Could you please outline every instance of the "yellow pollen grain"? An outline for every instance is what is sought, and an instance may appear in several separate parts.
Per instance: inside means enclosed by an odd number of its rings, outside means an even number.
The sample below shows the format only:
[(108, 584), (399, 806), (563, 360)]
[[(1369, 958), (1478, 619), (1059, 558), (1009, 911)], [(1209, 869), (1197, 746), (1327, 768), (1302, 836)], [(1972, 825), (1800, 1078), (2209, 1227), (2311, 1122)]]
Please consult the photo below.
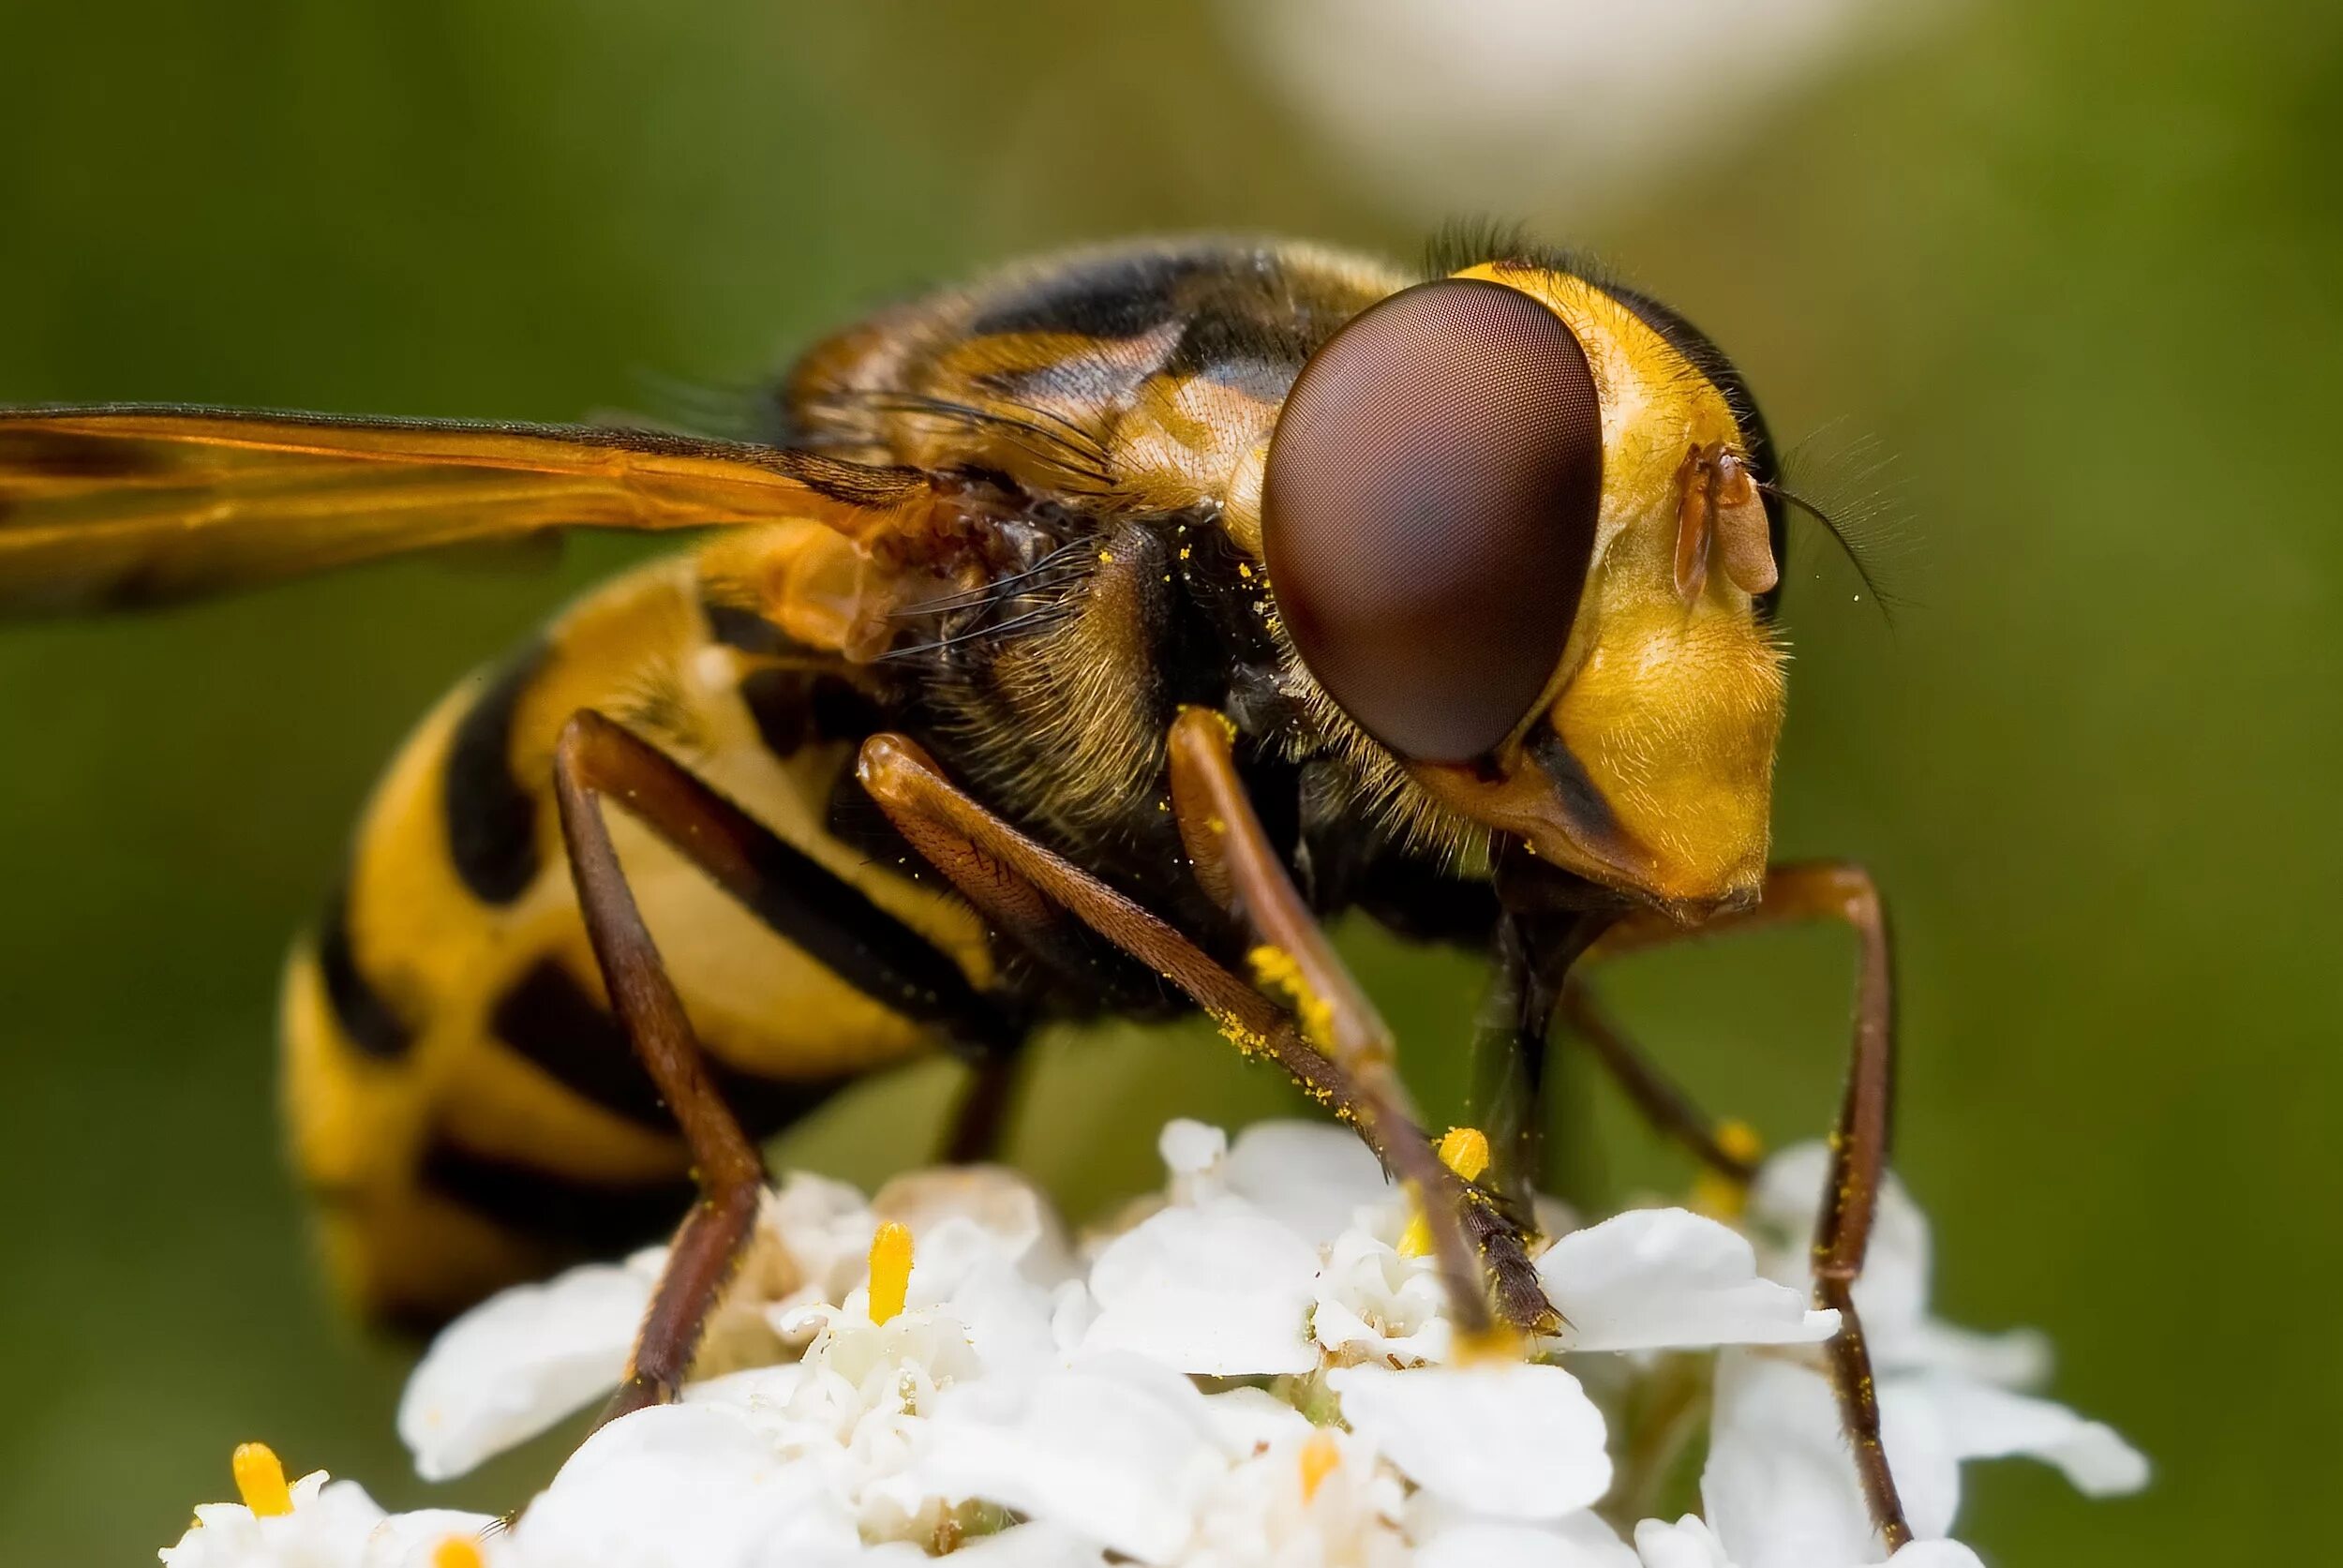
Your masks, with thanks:
[(1444, 1135), (1439, 1146), (1440, 1158), (1450, 1170), (1466, 1181), (1476, 1181), (1488, 1168), (1492, 1157), (1486, 1134), (1472, 1127), (1455, 1127)]
[(885, 1324), (904, 1308), (913, 1258), (913, 1241), (909, 1229), (897, 1221), (882, 1222), (873, 1236), (869, 1252), (869, 1314), (873, 1323)]
[[(1481, 1130), (1469, 1127), (1451, 1127), (1438, 1145), (1439, 1156), (1444, 1165), (1465, 1181), (1474, 1181), (1488, 1169), (1491, 1157), (1487, 1138)], [(1413, 1257), (1430, 1256), (1433, 1247), (1428, 1217), (1424, 1213), (1420, 1191), (1411, 1187), (1410, 1191), (1416, 1209), (1395, 1247), (1402, 1255)]]
[(1339, 1446), (1333, 1433), (1321, 1428), (1312, 1433), (1303, 1445), (1299, 1458), (1301, 1489), (1305, 1504), (1311, 1502), (1324, 1481), (1338, 1466), (1340, 1459)]
[(264, 1443), (252, 1441), (239, 1444), (231, 1454), (231, 1471), (241, 1501), (257, 1517), (283, 1516), (292, 1513), (292, 1504), (282, 1464), (273, 1450)]
[(431, 1568), (485, 1568), (485, 1557), (475, 1538), (461, 1534), (445, 1537), (433, 1549), (430, 1560)]
[(1212, 1016), (1220, 1034), (1244, 1055), (1250, 1057), (1268, 1052), (1270, 1042), (1266, 1038), (1247, 1029), (1231, 1016), (1216, 1013)]
[(1274, 946), (1265, 944), (1253, 948), (1247, 957), (1257, 984), (1273, 993), (1285, 994), (1291, 1002), (1305, 1038), (1322, 1055), (1329, 1053), (1333, 1036), (1333, 1008), (1308, 983), (1293, 956)]

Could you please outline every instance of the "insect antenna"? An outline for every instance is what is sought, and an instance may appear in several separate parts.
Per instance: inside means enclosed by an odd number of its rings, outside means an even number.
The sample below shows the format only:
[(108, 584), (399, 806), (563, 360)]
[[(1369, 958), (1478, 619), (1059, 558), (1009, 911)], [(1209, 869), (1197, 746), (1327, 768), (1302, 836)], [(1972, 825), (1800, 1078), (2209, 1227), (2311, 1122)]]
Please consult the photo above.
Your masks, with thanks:
[(1903, 589), (1906, 575), (1902, 569), (1911, 541), (1890, 486), (1882, 483), (1887, 465), (1868, 440), (1835, 444), (1813, 436), (1783, 459), (1782, 469), (1798, 470), (1797, 487), (1780, 479), (1758, 482), (1758, 490), (1817, 522), (1850, 566), (1885, 623), (1892, 628), (1898, 613), (1918, 602)]

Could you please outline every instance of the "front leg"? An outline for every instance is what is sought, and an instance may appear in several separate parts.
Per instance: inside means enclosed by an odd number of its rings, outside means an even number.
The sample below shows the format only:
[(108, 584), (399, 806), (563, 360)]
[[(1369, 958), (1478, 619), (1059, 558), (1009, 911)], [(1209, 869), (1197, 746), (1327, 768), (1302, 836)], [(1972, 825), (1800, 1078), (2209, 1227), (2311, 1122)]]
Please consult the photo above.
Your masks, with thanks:
[(1842, 1329), (1828, 1346), (1832, 1381), (1873, 1523), (1891, 1552), (1912, 1539), (1881, 1441), (1878, 1405), (1868, 1349), (1852, 1292), (1862, 1270), (1891, 1142), (1895, 1049), (1892, 947), (1885, 905), (1868, 871), (1851, 862), (1815, 862), (1771, 867), (1755, 908), (1717, 917), (1701, 927), (1686, 928), (1647, 914), (1631, 915), (1611, 928), (1588, 956), (1599, 958), (1706, 934), (1792, 921), (1834, 920), (1853, 928), (1861, 948), (1848, 1078), (1832, 1141), (1832, 1157), (1813, 1250), (1817, 1303), (1841, 1312)]
[[(1046, 946), (1055, 940), (1062, 911), (1184, 990), (1241, 1049), (1268, 1055), (1314, 1098), (1353, 1124), (1387, 1168), (1412, 1179), (1426, 1168), (1446, 1175), (1418, 1126), (1309, 1042), (1277, 1006), (1160, 918), (1019, 830), (953, 784), (916, 741), (898, 734), (879, 734), (865, 740), (857, 768), (860, 783), (909, 844), (1013, 937)], [(1487, 1334), (1495, 1325), (1486, 1293), (1452, 1278), (1452, 1312), (1460, 1334)], [(1448, 1208), (1444, 1223), (1458, 1230), (1449, 1244), (1470, 1261), (1458, 1206)]]
[(1187, 707), (1172, 726), (1169, 750), (1173, 813), (1199, 881), (1219, 903), (1243, 918), (1262, 946), (1259, 962), (1274, 967), (1260, 978), (1291, 993), (1307, 1038), (1358, 1084), (1366, 1113), (1403, 1131), (1383, 1139), (1403, 1158), (1394, 1171), (1412, 1186), (1426, 1215), (1438, 1217), (1430, 1234), (1453, 1299), (1480, 1292), (1481, 1257), (1496, 1271), (1500, 1310), (1508, 1321), (1526, 1329), (1552, 1328), (1557, 1321), (1528, 1258), (1520, 1225), (1500, 1213), (1488, 1193), (1467, 1183), (1435, 1157), (1419, 1133), (1420, 1122), (1398, 1073), (1395, 1038), (1307, 907), (1264, 830), (1234, 764), (1233, 727), (1221, 713)]

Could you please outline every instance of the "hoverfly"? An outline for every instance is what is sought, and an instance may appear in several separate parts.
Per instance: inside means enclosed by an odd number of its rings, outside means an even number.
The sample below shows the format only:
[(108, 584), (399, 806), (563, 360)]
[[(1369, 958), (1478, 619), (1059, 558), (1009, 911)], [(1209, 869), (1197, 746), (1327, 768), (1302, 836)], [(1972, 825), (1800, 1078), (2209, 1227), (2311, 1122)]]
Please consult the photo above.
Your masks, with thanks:
[[(1044, 1020), (1199, 1008), (1349, 1119), (1425, 1206), (1461, 1327), (1552, 1326), (1507, 1202), (1530, 1178), (1537, 1059), (1577, 959), (1783, 918), (1844, 919), (1863, 939), (1853, 1064), (1816, 1258), (1817, 1294), (1844, 1316), (1832, 1367), (1874, 1515), (1892, 1547), (1903, 1537), (1852, 1300), (1885, 1155), (1890, 1069), (1889, 953), (1879, 898), (1858, 867), (1767, 865), (1783, 655), (1772, 625), (1784, 518), (1768, 433), (1737, 372), (1681, 316), (1559, 256), (1510, 243), (1410, 273), (1313, 245), (1207, 239), (1121, 245), (1047, 259), (888, 309), (814, 347), (746, 410), (750, 440), (617, 428), (356, 419), (166, 406), (28, 409), (0, 414), (0, 607), (22, 613), (142, 606), (405, 552), (570, 527), (714, 530), (689, 553), (620, 575), (422, 721), (367, 806), (341, 887), (289, 964), (282, 1020), (293, 1144), (339, 1285), (375, 1313), (431, 1320), (560, 1260), (681, 1226), (614, 1411), (673, 1396), (753, 1218), (764, 1139), (855, 1077), (940, 1045), (977, 1064), (948, 1146), (977, 1158), (999, 1128), (1019, 1044)], [(1492, 1181), (1467, 1185), (1435, 1158), (1397, 1083), (1391, 1038), (1318, 924), (1344, 909), (1495, 955), (1511, 1086)], [(1689, 1125), (1688, 1141), (1732, 1174), (1748, 1169)]]

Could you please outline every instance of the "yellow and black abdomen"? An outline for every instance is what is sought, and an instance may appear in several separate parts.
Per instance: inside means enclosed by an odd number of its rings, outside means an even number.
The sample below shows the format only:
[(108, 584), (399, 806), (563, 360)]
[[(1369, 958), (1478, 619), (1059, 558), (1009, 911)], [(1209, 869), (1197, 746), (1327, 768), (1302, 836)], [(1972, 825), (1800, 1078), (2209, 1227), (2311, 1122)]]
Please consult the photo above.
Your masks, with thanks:
[[(286, 1103), (297, 1166), (319, 1203), (325, 1249), (337, 1285), (369, 1313), (425, 1322), (581, 1251), (609, 1252), (656, 1236), (683, 1213), (692, 1193), (682, 1143), (609, 1011), (573, 893), (551, 795), (552, 751), (562, 724), (580, 708), (596, 708), (662, 747), (984, 987), (992, 970), (981, 925), (963, 904), (884, 871), (823, 830), (827, 803), (854, 750), (835, 653), (721, 634), (691, 560), (678, 559), (620, 577), (581, 603), (500, 668), (452, 693), (405, 744), (365, 812), (345, 884), (291, 959), (282, 1002)], [(756, 919), (623, 812), (611, 826), (636, 897), (732, 1102), (755, 1135), (766, 1136), (816, 1106), (846, 1080), (934, 1046), (938, 1033), (874, 999)]]

